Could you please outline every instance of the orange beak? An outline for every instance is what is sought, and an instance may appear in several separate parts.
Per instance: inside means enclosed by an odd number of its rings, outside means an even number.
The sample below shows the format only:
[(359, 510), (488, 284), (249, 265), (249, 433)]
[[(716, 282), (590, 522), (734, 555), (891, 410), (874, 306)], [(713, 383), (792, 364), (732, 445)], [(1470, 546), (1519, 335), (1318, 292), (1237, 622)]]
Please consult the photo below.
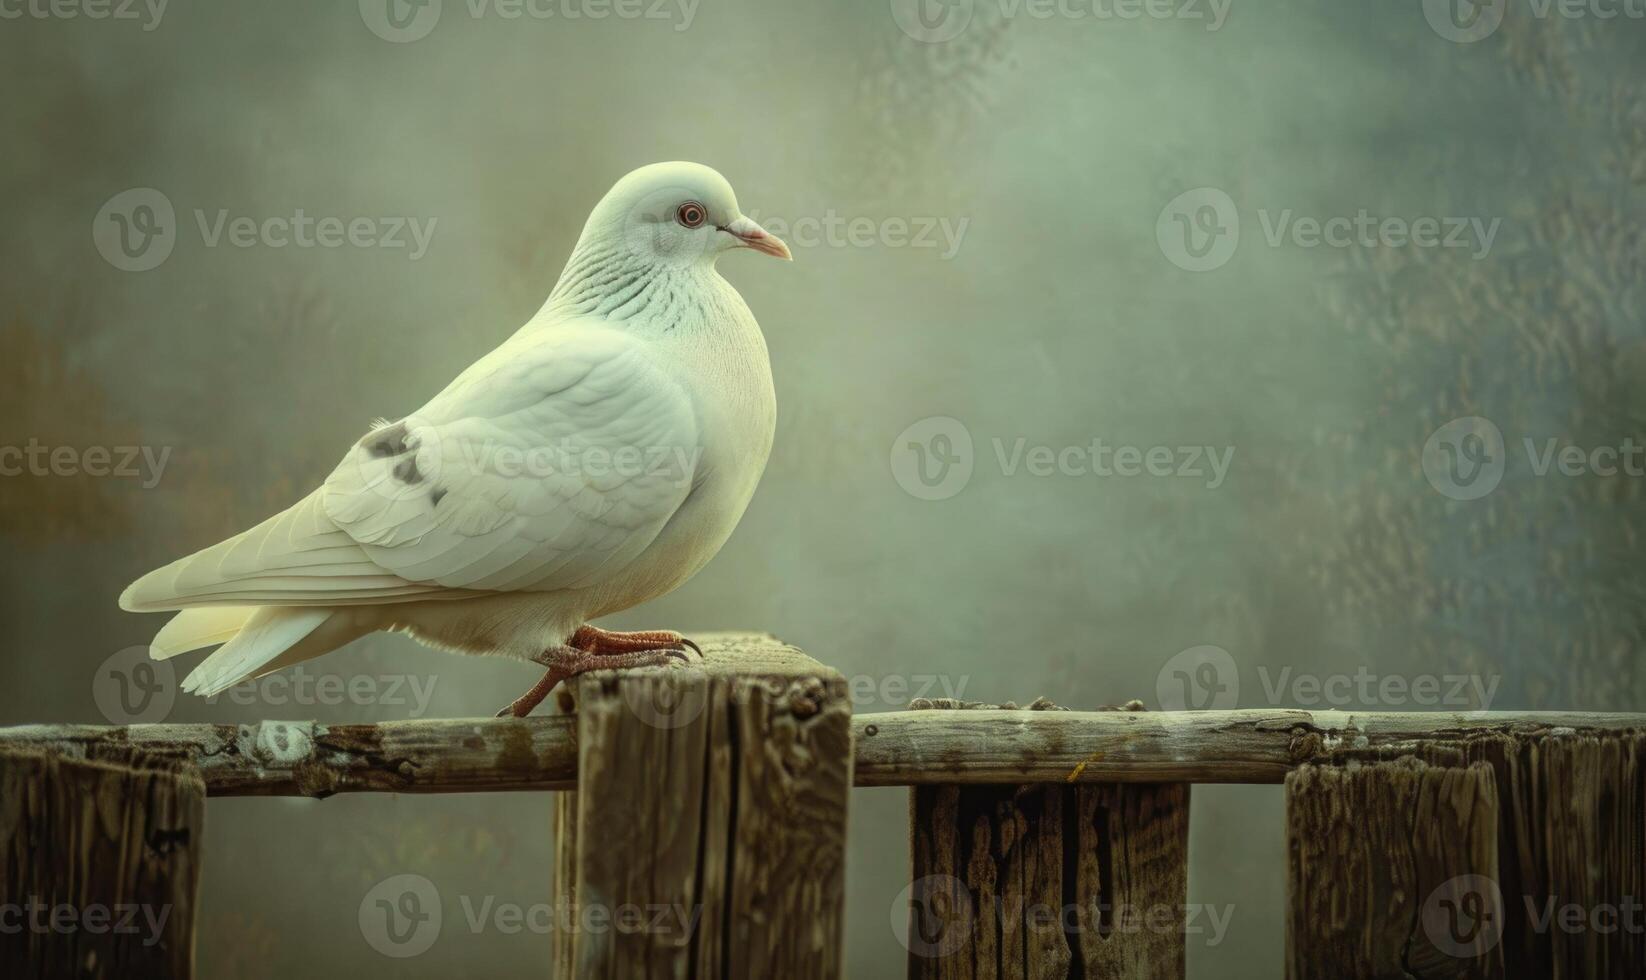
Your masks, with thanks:
[(788, 246), (779, 238), (767, 232), (757, 223), (745, 216), (741, 216), (721, 229), (737, 238), (743, 246), (779, 258), (792, 261), (792, 254)]

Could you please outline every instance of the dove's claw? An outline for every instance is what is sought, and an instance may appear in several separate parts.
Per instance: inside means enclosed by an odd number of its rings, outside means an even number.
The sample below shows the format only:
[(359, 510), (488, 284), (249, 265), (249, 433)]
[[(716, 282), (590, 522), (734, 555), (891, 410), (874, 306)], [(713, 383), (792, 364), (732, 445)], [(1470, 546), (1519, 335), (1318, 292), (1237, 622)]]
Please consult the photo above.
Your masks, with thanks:
[(602, 655), (655, 650), (675, 650), (683, 653), (688, 648), (695, 653), (698, 660), (702, 660), (702, 652), (699, 646), (679, 633), (668, 630), (658, 630), (627, 632), (609, 631), (586, 624), (577, 630), (567, 642), (568, 646), (596, 655)]
[(549, 670), (533, 688), (499, 712), (498, 717), (524, 717), (532, 712), (562, 680), (591, 670), (618, 669), (676, 664), (686, 665), (702, 662), (702, 650), (696, 643), (675, 632), (664, 630), (629, 632), (609, 631), (586, 625), (576, 631), (565, 646), (546, 651), (534, 659)]
[[(530, 714), (562, 680), (595, 670), (620, 670), (651, 666), (689, 665), (702, 659), (701, 652), (694, 643), (672, 634), (677, 638), (675, 646), (651, 646), (614, 652), (592, 652), (582, 647), (570, 645), (545, 651), (533, 660), (548, 668), (542, 679), (523, 695), (497, 713), (497, 717), (524, 717)], [(616, 634), (627, 637), (635, 634)]]

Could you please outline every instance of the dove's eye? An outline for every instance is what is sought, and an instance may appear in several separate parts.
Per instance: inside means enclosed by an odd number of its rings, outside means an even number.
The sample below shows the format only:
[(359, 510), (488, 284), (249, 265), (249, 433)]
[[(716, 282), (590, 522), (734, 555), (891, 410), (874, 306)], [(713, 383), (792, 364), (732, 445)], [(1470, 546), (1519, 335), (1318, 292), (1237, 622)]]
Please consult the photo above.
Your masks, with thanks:
[(695, 202), (686, 202), (677, 209), (677, 218), (680, 224), (688, 228), (693, 229), (700, 227), (707, 218), (706, 210), (702, 204)]

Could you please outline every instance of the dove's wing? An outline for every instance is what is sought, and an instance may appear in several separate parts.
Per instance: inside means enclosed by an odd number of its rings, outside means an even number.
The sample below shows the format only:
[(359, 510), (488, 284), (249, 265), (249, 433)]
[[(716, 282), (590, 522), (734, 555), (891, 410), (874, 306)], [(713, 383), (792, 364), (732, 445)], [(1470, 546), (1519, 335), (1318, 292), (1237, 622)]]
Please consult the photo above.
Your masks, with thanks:
[(503, 591), (545, 591), (589, 586), (615, 573), (644, 552), (691, 492), (700, 455), (696, 417), (686, 392), (649, 358), (640, 344), (615, 330), (559, 329), (510, 341), (470, 368), (424, 408), (406, 419), (377, 428), (356, 444), (319, 490), (298, 504), (248, 532), (150, 574), (127, 590), (121, 605), (138, 611), (224, 604), (347, 605)]
[(684, 390), (654, 365), (638, 343), (617, 332), (599, 330), (536, 341), (525, 349), (507, 344), (416, 415), (367, 435), (321, 490), (327, 515), (359, 544), (374, 563), (406, 580), (472, 590), (552, 590), (592, 585), (644, 552), (690, 492), (698, 455), (696, 419)]

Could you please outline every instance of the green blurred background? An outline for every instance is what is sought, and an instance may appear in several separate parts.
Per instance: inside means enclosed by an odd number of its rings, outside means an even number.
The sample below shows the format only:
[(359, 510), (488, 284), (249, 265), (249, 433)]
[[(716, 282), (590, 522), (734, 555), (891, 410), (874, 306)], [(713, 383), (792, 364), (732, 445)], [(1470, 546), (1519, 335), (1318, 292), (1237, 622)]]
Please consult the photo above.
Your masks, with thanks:
[[(1447, 28), (1445, 4), (1207, 1), (1115, 16), (1111, 0), (1047, 7), (989, 0), (926, 8), (937, 34), (911, 38), (903, 0), (827, 4), (644, 0), (642, 16), (572, 17), (600, 0), (555, 0), (550, 16), (512, 19), (480, 0), (397, 8), (411, 28), (385, 28), (384, 4), (173, 0), (161, 18), (9, 17), (0, 8), (0, 446), (145, 447), (171, 453), (158, 479), (29, 473), (0, 478), (0, 611), (13, 638), (0, 663), (0, 723), (109, 721), (108, 668), (164, 621), (118, 612), (117, 591), (139, 573), (258, 521), (318, 483), (373, 418), (413, 408), (525, 320), (547, 295), (590, 207), (619, 175), (642, 163), (690, 158), (720, 169), (748, 212), (775, 229), (858, 219), (862, 234), (807, 235), (790, 266), (735, 254), (721, 264), (765, 329), (781, 404), (777, 448), (745, 521), (716, 561), (678, 592), (606, 624), (772, 631), (854, 677), (859, 712), (891, 710), (922, 690), (1082, 707), (1137, 697), (1158, 708), (1174, 688), (1162, 670), (1186, 649), (1226, 650), (1242, 707), (1418, 708), (1408, 698), (1311, 699), (1292, 677), (1465, 677), (1492, 691), (1490, 707), (1645, 710), (1642, 476), (1539, 473), (1522, 447), (1646, 444), (1646, 26), (1638, 17), (1538, 16), (1541, 4), (1516, 0), (1490, 35), (1472, 41)], [(204, 977), (531, 976), (545, 960), (548, 937), (469, 926), (464, 900), (527, 905), (544, 900), (551, 857), (548, 796), (340, 797), (328, 801), (226, 800), (211, 805), (199, 954)], [(1191, 900), (1234, 907), (1217, 943), (1191, 937), (1191, 975), (1270, 979), (1281, 972), (1284, 841), (1280, 789), (1206, 786), (1194, 792)], [(166, 696), (156, 710), (175, 721), (488, 715), (536, 678), (519, 664), (466, 661), (377, 635), (305, 667), (313, 677), (364, 678), (377, 696), (322, 703), (260, 687), (239, 703)], [(848, 867), (849, 976), (902, 976), (904, 954), (890, 927), (907, 877), (906, 792), (862, 789), (854, 794)], [(428, 250), (209, 245), (195, 215), (434, 219)], [(1232, 455), (1226, 478), (1007, 471), (995, 449), (1082, 446), (1206, 447)], [(420, 873), (439, 886), (446, 921), (439, 941), (417, 958), (389, 959), (363, 938), (357, 913), (369, 888), (393, 874)], [(1270, 240), (1270, 227), (1288, 220), (1358, 216), (1497, 222), (1489, 248)], [(159, 266), (140, 273), (105, 260), (92, 227), (107, 201), (132, 188), (154, 188), (175, 208), (175, 248)], [(1424, 471), (1426, 441), (1449, 419), (1480, 415), (1502, 432), (1502, 483), (1480, 499), (1462, 501)], [(906, 429), (924, 418), (954, 418), (973, 441), (972, 478), (944, 500), (895, 478)], [(1234, 253), (1209, 271), (1190, 271), (1209, 200), (1227, 200), (1241, 221)], [(903, 242), (897, 223), (945, 222), (959, 239), (931, 248)], [(1170, 203), (1194, 188), (1217, 188), (1186, 213)]]

